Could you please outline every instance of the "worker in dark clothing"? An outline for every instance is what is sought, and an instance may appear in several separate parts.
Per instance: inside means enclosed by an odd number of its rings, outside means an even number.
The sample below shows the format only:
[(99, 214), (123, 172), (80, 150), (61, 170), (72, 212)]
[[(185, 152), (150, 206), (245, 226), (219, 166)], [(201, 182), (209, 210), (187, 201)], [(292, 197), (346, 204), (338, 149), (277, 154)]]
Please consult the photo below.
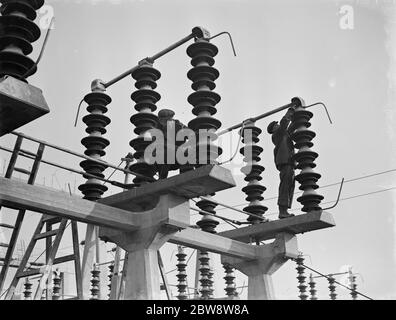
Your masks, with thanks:
[(279, 124), (276, 120), (270, 123), (267, 129), (268, 133), (272, 135), (272, 141), (275, 145), (274, 152), (275, 164), (280, 173), (280, 180), (278, 200), (279, 212), (279, 219), (287, 218), (295, 215), (288, 213), (288, 208), (292, 208), (291, 207), (295, 185), (295, 174), (294, 176), (295, 163), (293, 159), (294, 151), (294, 147), (293, 142), (290, 136), (289, 126), (291, 118), (295, 111), (294, 107), (288, 109), (286, 115), (281, 120)]
[[(159, 129), (163, 132), (164, 138), (164, 164), (158, 164), (159, 179), (167, 179), (169, 171), (178, 169), (179, 165), (176, 160), (176, 149), (185, 141), (167, 141), (167, 131), (172, 130), (176, 136), (178, 131), (184, 128), (188, 128), (178, 120), (174, 119), (173, 118), (175, 114), (172, 110), (167, 109), (163, 109), (158, 112), (159, 125)], [(174, 163), (168, 163), (167, 155), (168, 151), (174, 153)]]

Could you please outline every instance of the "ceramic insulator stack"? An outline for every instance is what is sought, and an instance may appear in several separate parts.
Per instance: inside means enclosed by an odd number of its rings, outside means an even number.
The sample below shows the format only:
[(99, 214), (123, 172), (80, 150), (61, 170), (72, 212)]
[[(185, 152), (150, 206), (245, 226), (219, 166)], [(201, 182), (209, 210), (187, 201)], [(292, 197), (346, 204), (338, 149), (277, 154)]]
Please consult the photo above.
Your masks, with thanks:
[[(0, 20), (0, 77), (8, 75), (26, 82), (26, 77), (33, 74), (37, 71), (37, 66), (34, 67), (35, 63), (28, 55), (33, 51), (32, 43), (39, 39), (41, 34), (40, 28), (34, 22), (37, 16), (37, 12), (44, 4), (44, 0), (0, 0), (1, 7), (0, 10), (1, 15)], [(28, 75), (26, 73), (31, 70)]]
[(108, 267), (109, 271), (108, 278), (108, 297), (110, 298), (111, 291), (112, 285), (112, 280), (114, 273), (114, 263), (111, 263)]
[[(107, 132), (106, 127), (110, 123), (110, 119), (104, 114), (108, 111), (107, 106), (111, 101), (111, 98), (105, 93), (99, 90), (95, 90), (84, 97), (84, 101), (88, 104), (87, 109), (89, 114), (83, 117), (83, 121), (87, 126), (86, 131), (89, 135), (81, 140), (81, 142), (86, 148), (85, 155), (99, 160), (106, 154), (105, 149), (111, 142), (102, 136)], [(103, 182), (90, 176), (86, 176), (87, 181), (78, 188), (84, 195), (84, 199), (95, 201), (99, 199), (107, 189)], [(91, 160), (83, 160), (80, 164), (84, 171), (100, 178), (104, 178), (103, 171), (106, 169), (106, 165), (95, 162)]]
[(211, 284), (210, 273), (209, 256), (208, 252), (200, 252), (199, 260), (200, 264), (200, 269), (199, 267), (200, 275), (200, 280), (201, 287), (200, 291), (202, 300), (207, 300), (211, 298)]
[(241, 190), (247, 195), (246, 200), (250, 204), (242, 210), (258, 216), (256, 217), (250, 216), (246, 219), (253, 224), (255, 224), (263, 222), (263, 216), (268, 209), (267, 207), (262, 205), (261, 202), (264, 199), (262, 195), (266, 188), (259, 183), (262, 179), (261, 175), (265, 168), (259, 164), (261, 159), (259, 155), (263, 152), (263, 148), (258, 145), (259, 139), (259, 135), (261, 134), (262, 130), (256, 126), (251, 122), (246, 124), (240, 132), (244, 146), (240, 149), (240, 153), (243, 155), (243, 159), (246, 165), (240, 171), (245, 174), (244, 180), (249, 183)]
[(61, 278), (58, 271), (54, 272), (53, 284), (52, 299), (53, 300), (58, 300), (60, 299), (61, 283)]
[[(221, 122), (217, 119), (213, 117), (217, 112), (216, 106), (221, 100), (220, 96), (213, 91), (216, 86), (214, 81), (219, 77), (219, 71), (213, 67), (215, 62), (214, 58), (217, 54), (218, 50), (216, 46), (208, 41), (203, 39), (199, 39), (189, 46), (186, 53), (191, 57), (191, 65), (194, 67), (188, 71), (187, 77), (193, 82), (191, 86), (194, 92), (188, 96), (188, 101), (193, 107), (192, 111), (195, 116), (195, 118), (189, 122), (188, 127), (195, 131), (197, 136), (196, 152), (197, 160), (196, 166), (216, 163), (216, 160), (223, 150), (213, 143), (217, 138), (216, 132), (221, 126)], [(205, 130), (209, 135), (199, 140), (199, 130)]]
[(136, 80), (135, 87), (138, 89), (132, 93), (131, 98), (135, 103), (135, 109), (137, 112), (130, 119), (131, 122), (135, 127), (134, 131), (137, 137), (130, 141), (130, 145), (135, 151), (133, 156), (136, 160), (136, 162), (130, 165), (130, 170), (143, 176), (136, 177), (133, 181), (136, 185), (141, 185), (145, 183), (151, 182), (156, 172), (156, 166), (152, 164), (147, 163), (144, 158), (144, 153), (148, 145), (152, 143), (151, 139), (146, 139), (151, 137), (147, 130), (153, 129), (158, 127), (158, 117), (153, 113), (157, 108), (156, 103), (160, 100), (161, 96), (158, 92), (154, 91), (157, 86), (156, 82), (161, 77), (161, 73), (148, 63), (144, 63), (132, 73), (132, 77)]
[(331, 301), (332, 300), (336, 300), (337, 295), (336, 293), (335, 278), (331, 275), (329, 275), (327, 279), (329, 284), (328, 289), (329, 287), (330, 295), (329, 293)]
[[(218, 94), (213, 91), (216, 86), (215, 81), (219, 76), (218, 70), (213, 67), (218, 50), (215, 45), (204, 39), (198, 39), (187, 48), (187, 53), (191, 60), (192, 67), (189, 71), (187, 75), (192, 82), (191, 88), (195, 91), (188, 96), (188, 101), (193, 107), (192, 113), (196, 116), (188, 123), (188, 127), (194, 131), (196, 135), (196, 145), (190, 147), (195, 153), (195, 163), (182, 166), (181, 172), (189, 170), (193, 168), (209, 164), (215, 164), (217, 159), (223, 150), (214, 143), (217, 138), (216, 132), (221, 126), (221, 122), (213, 116), (217, 113), (216, 105), (220, 102), (221, 98)], [(200, 280), (202, 287), (201, 291), (203, 299), (209, 299), (213, 291), (210, 277), (209, 256), (208, 252), (201, 252), (199, 260), (201, 261), (201, 278)], [(202, 213), (204, 217), (196, 224), (205, 232), (216, 233), (215, 229), (219, 222), (209, 215)], [(207, 196), (209, 200), (202, 200), (197, 203), (198, 208), (204, 211), (214, 214), (216, 213), (215, 209), (217, 205), (210, 201), (211, 196)], [(200, 129), (202, 134), (200, 135)]]
[(308, 283), (310, 288), (309, 293), (310, 291), (310, 300), (317, 300), (316, 291), (317, 293), (316, 286), (316, 282), (315, 282), (312, 274), (310, 274), (309, 283)]
[(100, 288), (100, 272), (99, 268), (95, 265), (93, 270), (91, 272), (92, 277), (91, 278), (91, 296), (90, 300), (99, 300)]
[(303, 267), (304, 259), (301, 255), (297, 257), (296, 262), (297, 265), (296, 269), (298, 274), (297, 278), (299, 285), (298, 284), (299, 294), (300, 292), (299, 298), (302, 300), (307, 300), (308, 296), (306, 293), (307, 286), (305, 282), (306, 276), (304, 275), (305, 269), (304, 265)]
[[(221, 122), (217, 119), (213, 117), (217, 112), (216, 106), (221, 100), (220, 96), (213, 91), (216, 86), (215, 81), (219, 76), (218, 70), (213, 67), (215, 62), (214, 58), (217, 54), (218, 50), (216, 46), (208, 41), (203, 39), (198, 39), (187, 48), (187, 53), (191, 60), (192, 67), (189, 71), (187, 75), (192, 82), (191, 88), (195, 91), (188, 96), (188, 101), (193, 107), (192, 113), (196, 117), (188, 123), (188, 127), (196, 133), (196, 145), (191, 148), (195, 148), (196, 160), (195, 166), (198, 167), (204, 165), (216, 163), (216, 160), (223, 150), (213, 143), (217, 138), (216, 132), (221, 126)], [(203, 214), (203, 218), (197, 223), (203, 231), (214, 233), (218, 222), (213, 217)], [(201, 200), (196, 204), (200, 209), (215, 214), (216, 205), (209, 201)], [(200, 138), (199, 134), (200, 130), (208, 135)], [(184, 165), (184, 171), (189, 168)]]
[(238, 294), (236, 290), (235, 280), (234, 269), (231, 265), (227, 264), (223, 264), (223, 267), (225, 271), (225, 275), (223, 279), (224, 279), (226, 283), (225, 292), (226, 290), (226, 295), (231, 299), (238, 296)]
[(34, 285), (30, 282), (29, 278), (26, 278), (24, 285), (24, 290), (23, 295), (24, 293), (24, 299), (27, 300), (31, 300), (32, 294), (32, 285)]
[(316, 136), (315, 132), (308, 129), (311, 127), (310, 119), (313, 117), (313, 113), (305, 109), (300, 100), (296, 98), (291, 101), (298, 104), (293, 115), (291, 124), (292, 128), (292, 132), (291, 137), (295, 144), (295, 148), (299, 151), (294, 155), (294, 159), (297, 163), (297, 168), (301, 170), (295, 179), (299, 182), (300, 186), (299, 189), (303, 191), (303, 195), (296, 199), (303, 205), (302, 211), (307, 212), (322, 210), (320, 204), (324, 197), (316, 192), (319, 186), (316, 184), (321, 176), (313, 170), (316, 167), (315, 160), (318, 156), (318, 154), (310, 149), (313, 147), (312, 139)]
[(177, 276), (176, 274), (178, 283), (177, 284), (178, 294), (177, 298), (180, 300), (184, 300), (188, 299), (187, 290), (187, 276), (186, 269), (187, 265), (186, 260), (186, 256), (185, 252), (184, 247), (180, 246), (178, 246), (178, 253), (176, 254), (178, 262), (176, 266), (178, 271)]
[(358, 296), (356, 289), (357, 289), (356, 278), (356, 276), (351, 273), (350, 272), (349, 279), (349, 285), (351, 289), (350, 294), (352, 298), (352, 300), (357, 300), (357, 296)]

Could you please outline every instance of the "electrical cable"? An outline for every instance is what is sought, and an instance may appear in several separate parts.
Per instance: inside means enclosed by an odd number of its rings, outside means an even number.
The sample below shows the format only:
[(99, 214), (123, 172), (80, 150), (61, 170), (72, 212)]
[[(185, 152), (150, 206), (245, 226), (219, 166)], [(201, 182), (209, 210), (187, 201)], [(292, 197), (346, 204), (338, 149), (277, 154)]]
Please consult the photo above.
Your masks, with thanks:
[[(113, 171), (106, 180), (103, 184), (104, 185), (106, 184), (115, 173), (118, 169), (114, 169)], [(121, 160), (120, 164), (116, 167), (119, 168), (122, 164), (124, 161), (125, 160)]]
[[(191, 259), (193, 255), (197, 250), (195, 248), (191, 253), (189, 257), (186, 262), (187, 265)], [(179, 270), (176, 268), (174, 269), (173, 269), (167, 272), (165, 272), (165, 275), (173, 272)]]
[[(339, 199), (339, 202), (348, 200), (362, 197), (370, 195), (375, 194), (381, 193), (393, 190), (396, 190), (396, 186), (394, 187), (392, 187), (375, 191), (361, 194), (351, 196)], [(269, 216), (278, 214), (278, 212), (273, 212), (266, 214), (266, 216)], [(322, 204), (327, 204), (332, 203), (336, 200), (332, 200), (332, 201), (323, 202)], [(299, 208), (293, 208), (288, 211), (294, 211), (299, 210)], [(221, 209), (217, 209), (217, 211), (224, 210), (228, 208), (219, 208)], [(191, 214), (191, 216), (194, 216), (198, 214), (196, 214)]]
[(217, 164), (219, 165), (223, 165), (232, 162), (237, 155), (239, 150), (240, 144), (242, 140), (242, 138), (243, 130), (245, 126), (245, 122), (243, 122), (241, 129), (241, 134), (239, 134), (239, 137), (236, 149), (234, 153), (229, 160), (219, 163)]
[[(334, 282), (343, 287), (349, 290), (357, 293), (357, 294), (362, 296), (370, 300), (375, 300), (356, 290), (351, 289), (350, 287), (346, 286), (343, 284), (334, 279)], [(329, 276), (325, 275), (314, 269), (309, 267), (302, 263), (300, 263), (302, 266), (314, 272), (327, 279), (329, 279)], [(295, 261), (295, 259), (291, 259), (294, 261)]]
[[(395, 169), (391, 169), (371, 174), (361, 176), (354, 178), (344, 180), (344, 184), (350, 182), (352, 182), (380, 175), (392, 172), (396, 172), (396, 167)], [(336, 182), (338, 183), (333, 183), (325, 185), (320, 187), (319, 190), (325, 188), (334, 186), (339, 185), (342, 183), (340, 182)], [(263, 200), (263, 202), (266, 201), (273, 200), (278, 198), (278, 196), (273, 196)], [(245, 206), (248, 204), (244, 203), (240, 203), (240, 204), (230, 206), (235, 208), (238, 207)], [(302, 194), (302, 190), (294, 193), (294, 195), (301, 194)], [(228, 208), (219, 208), (221, 209), (217, 209), (217, 211), (225, 210)]]
[(78, 106), (76, 115), (75, 120), (74, 127), (78, 126), (77, 125), (78, 120), (80, 112), (81, 106), (84, 101), (84, 97), (80, 102)]
[(46, 47), (49, 37), (51, 30), (52, 25), (54, 20), (54, 15), (51, 19), (46, 35), (39, 55), (36, 61), (33, 65), (22, 77), (23, 78), (24, 78), (31, 75), (30, 74), (38, 65), (42, 57)]
[[(366, 193), (360, 194), (355, 195), (339, 199), (339, 202), (352, 199), (358, 198), (370, 195), (375, 194), (381, 193), (393, 190), (396, 190), (396, 186), (392, 187), (375, 191)], [(322, 204), (328, 204), (334, 202), (334, 200), (332, 201), (323, 202)], [(288, 211), (294, 211), (299, 210), (299, 208), (293, 208)], [(277, 214), (277, 212), (272, 213), (268, 214), (269, 215)]]

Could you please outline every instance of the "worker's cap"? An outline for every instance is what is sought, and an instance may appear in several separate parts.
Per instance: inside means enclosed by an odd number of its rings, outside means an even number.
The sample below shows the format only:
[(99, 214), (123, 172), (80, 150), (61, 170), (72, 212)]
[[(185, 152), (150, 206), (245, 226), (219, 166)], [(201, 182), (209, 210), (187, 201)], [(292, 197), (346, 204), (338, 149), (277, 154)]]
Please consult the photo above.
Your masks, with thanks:
[(278, 123), (277, 121), (274, 121), (270, 123), (267, 128), (267, 132), (271, 134), (273, 133), (275, 125), (279, 124)]
[(175, 113), (175, 112), (169, 109), (163, 109), (158, 112), (158, 117), (164, 119), (170, 119), (174, 117)]
[(300, 97), (296, 97), (292, 98), (291, 102), (297, 107), (301, 106), (305, 106), (305, 101)]

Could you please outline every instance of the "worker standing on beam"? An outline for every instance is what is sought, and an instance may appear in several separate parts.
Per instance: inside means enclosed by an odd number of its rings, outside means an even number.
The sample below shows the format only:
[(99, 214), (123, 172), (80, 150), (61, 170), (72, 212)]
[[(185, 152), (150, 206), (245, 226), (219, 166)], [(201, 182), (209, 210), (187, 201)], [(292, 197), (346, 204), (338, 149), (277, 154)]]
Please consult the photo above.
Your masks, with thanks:
[(169, 171), (179, 169), (179, 165), (176, 159), (176, 151), (179, 146), (186, 141), (176, 141), (176, 137), (178, 132), (183, 129), (188, 128), (178, 120), (174, 119), (175, 113), (173, 110), (167, 109), (163, 109), (159, 111), (158, 116), (159, 123), (158, 128), (162, 131), (164, 140), (163, 152), (164, 152), (164, 164), (157, 164), (158, 167), (159, 179), (167, 179)]
[(294, 171), (295, 167), (295, 163), (293, 159), (294, 153), (294, 145), (290, 135), (290, 126), (291, 118), (295, 111), (295, 106), (289, 108), (285, 116), (281, 119), (280, 124), (276, 121), (271, 122), (267, 128), (267, 132), (272, 135), (272, 142), (275, 144), (274, 153), (275, 164), (280, 173), (280, 179), (278, 200), (279, 212), (279, 219), (291, 217), (295, 215), (289, 213), (287, 209), (291, 208), (295, 185), (295, 176)]

